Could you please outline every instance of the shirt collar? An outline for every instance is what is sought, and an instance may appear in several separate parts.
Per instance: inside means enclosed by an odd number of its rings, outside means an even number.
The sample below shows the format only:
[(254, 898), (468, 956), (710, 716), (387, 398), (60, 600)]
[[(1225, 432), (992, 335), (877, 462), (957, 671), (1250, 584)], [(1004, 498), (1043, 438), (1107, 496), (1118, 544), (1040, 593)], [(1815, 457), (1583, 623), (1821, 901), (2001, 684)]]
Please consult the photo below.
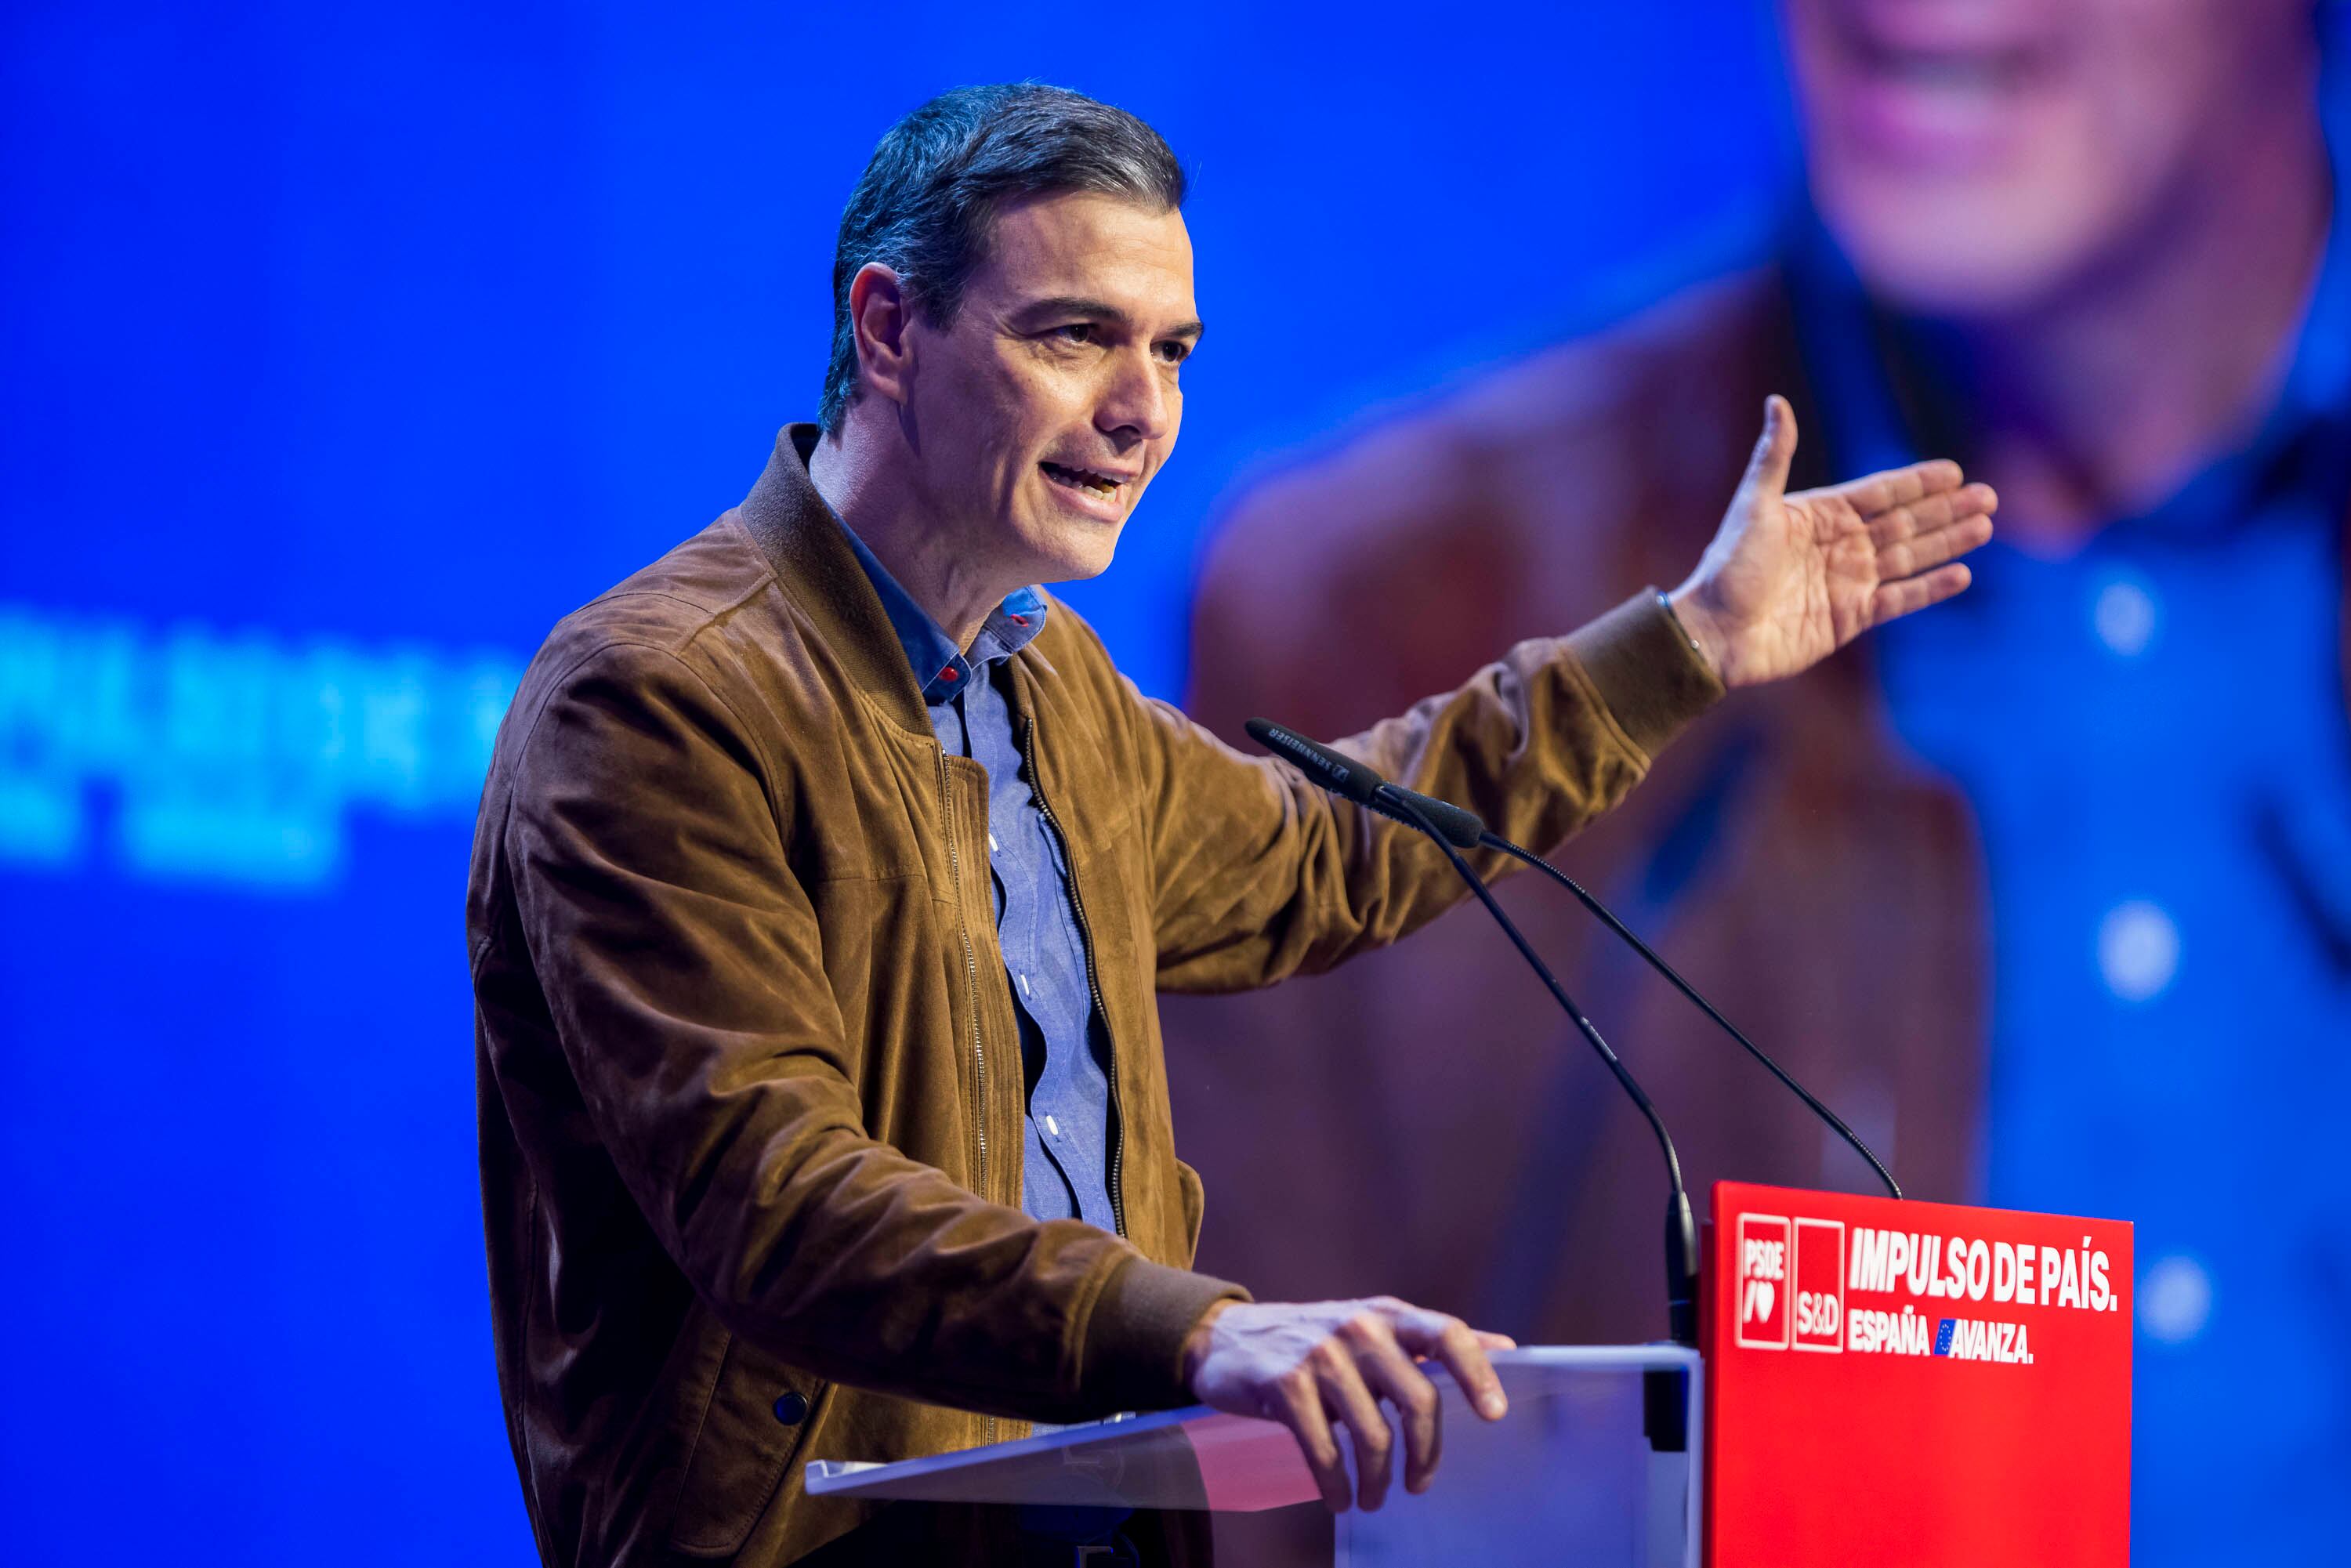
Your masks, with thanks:
[(926, 705), (936, 707), (950, 702), (983, 674), (988, 665), (1018, 653), (1042, 630), (1048, 605), (1035, 586), (1016, 591), (990, 613), (975, 639), (968, 657), (893, 578), (861, 538), (844, 524), (842, 529), (855, 556), (872, 581), (892, 627), (897, 636)]

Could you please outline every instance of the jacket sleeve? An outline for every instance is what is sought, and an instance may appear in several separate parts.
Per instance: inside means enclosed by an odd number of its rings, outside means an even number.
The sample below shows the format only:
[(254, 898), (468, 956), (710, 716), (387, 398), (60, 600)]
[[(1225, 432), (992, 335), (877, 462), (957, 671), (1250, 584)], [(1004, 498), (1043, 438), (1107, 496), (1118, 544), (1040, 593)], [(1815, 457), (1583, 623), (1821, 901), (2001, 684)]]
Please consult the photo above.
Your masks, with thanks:
[[(1394, 941), (1468, 895), (1438, 849), (1411, 829), (1334, 799), (1273, 758), (1244, 757), (1169, 705), (1136, 697), (1140, 754), (1154, 810), (1158, 982), (1163, 990), (1229, 992), (1324, 969), (1353, 954)], [(1523, 642), (1460, 686), (1352, 737), (1328, 742), (1396, 783), (1470, 808), (1501, 835), (1543, 853), (1620, 800), (1646, 774), (1655, 752), (1724, 689), (1653, 593), (1644, 593), (1567, 637)], [(1488, 851), (1468, 857), (1489, 879), (1516, 864)]]
[(1179, 1347), (1200, 1314), (1237, 1288), (1146, 1260), (1123, 1239), (1072, 1221), (1039, 1222), (975, 1194), (866, 1133), (852, 1050), (821, 961), (823, 934), (783, 842), (792, 807), (752, 731), (698, 669), (664, 647), (603, 647), (558, 682), (516, 755), (507, 846), (528, 951), (592, 1127), (666, 1250), (731, 1330), (827, 1379), (961, 1407), (1062, 1421), (1185, 1401)]

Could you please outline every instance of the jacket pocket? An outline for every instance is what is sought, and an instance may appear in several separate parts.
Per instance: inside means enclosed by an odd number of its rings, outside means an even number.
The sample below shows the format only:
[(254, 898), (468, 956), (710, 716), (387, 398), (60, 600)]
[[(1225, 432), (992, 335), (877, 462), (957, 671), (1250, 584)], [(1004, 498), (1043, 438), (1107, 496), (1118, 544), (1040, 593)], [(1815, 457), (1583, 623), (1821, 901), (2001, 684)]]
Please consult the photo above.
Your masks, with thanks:
[(821, 1379), (758, 1354), (738, 1337), (731, 1337), (684, 1469), (670, 1543), (676, 1552), (692, 1556), (726, 1557), (737, 1552), (773, 1499), (781, 1479), (816, 1418), (828, 1386)]
[(1189, 1267), (1196, 1260), (1204, 1218), (1205, 1200), (1204, 1183), (1196, 1170), (1179, 1159), (1176, 1163), (1179, 1191), (1186, 1229), (1186, 1247), (1183, 1258), (1184, 1266)]

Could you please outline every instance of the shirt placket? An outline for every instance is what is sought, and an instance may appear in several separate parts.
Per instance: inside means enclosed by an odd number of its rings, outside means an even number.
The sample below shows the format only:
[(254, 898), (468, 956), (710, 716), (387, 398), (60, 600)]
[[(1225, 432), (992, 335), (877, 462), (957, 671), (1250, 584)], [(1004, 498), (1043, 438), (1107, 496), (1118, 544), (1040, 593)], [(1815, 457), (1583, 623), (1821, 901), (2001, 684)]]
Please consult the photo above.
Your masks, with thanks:
[[(1035, 1031), (1042, 1059), (1037, 1085), (1025, 1112), (1053, 1178), (1063, 1184), (1068, 1213), (1085, 1218), (1084, 1170), (1071, 1168), (1079, 1155), (1069, 1129), (1061, 1125), (1051, 1107), (1067, 1103), (1071, 1086), (1068, 1040), (1056, 1040), (1054, 1026), (1066, 1024), (1067, 1019), (1046, 1016), (1037, 993), (1049, 921), (1042, 917), (1049, 898), (1068, 896), (1065, 889), (1050, 883), (1059, 874), (1043, 821), (1031, 800), (992, 821), (989, 842), (998, 895), (998, 931), (1013, 1001), (1027, 1029)], [(1024, 886), (1009, 887), (1002, 867), (1008, 858)], [(1009, 856), (998, 834), (1022, 834)], [(1009, 783), (998, 787), (1008, 799), (1019, 791)]]

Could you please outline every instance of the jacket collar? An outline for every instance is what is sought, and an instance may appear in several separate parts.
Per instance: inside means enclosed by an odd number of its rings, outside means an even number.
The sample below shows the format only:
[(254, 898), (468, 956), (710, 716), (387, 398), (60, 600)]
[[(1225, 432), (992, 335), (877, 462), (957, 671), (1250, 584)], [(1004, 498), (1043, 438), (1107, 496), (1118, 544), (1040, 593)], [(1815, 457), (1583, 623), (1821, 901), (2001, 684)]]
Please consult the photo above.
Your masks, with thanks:
[(806, 465), (821, 434), (814, 423), (791, 423), (779, 434), (767, 467), (734, 514), (768, 559), (785, 592), (816, 626), (824, 646), (841, 661), (852, 679), (904, 727), (924, 737), (932, 733), (926, 708), (905, 653), (870, 577), (851, 547), (848, 535), (810, 480)]

